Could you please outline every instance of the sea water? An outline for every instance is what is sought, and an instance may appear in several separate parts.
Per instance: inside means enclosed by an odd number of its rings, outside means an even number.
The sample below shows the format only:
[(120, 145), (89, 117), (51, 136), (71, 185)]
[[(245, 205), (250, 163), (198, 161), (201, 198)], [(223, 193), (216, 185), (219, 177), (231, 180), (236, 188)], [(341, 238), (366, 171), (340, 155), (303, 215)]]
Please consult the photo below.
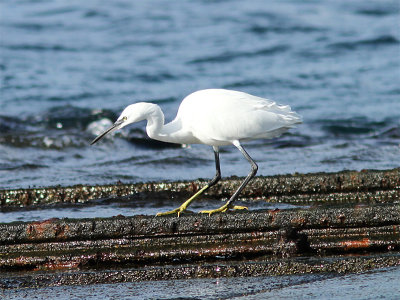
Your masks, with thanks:
[[(259, 175), (329, 171), (394, 168), (400, 165), (400, 23), (398, 1), (230, 1), (95, 1), (44, 1), (2, 1), (0, 11), (0, 66), (1, 78), (0, 111), (0, 188), (21, 188), (56, 185), (125, 183), (160, 180), (187, 180), (213, 177), (215, 171), (212, 147), (197, 144), (188, 148), (152, 142), (146, 136), (144, 122), (127, 127), (113, 137), (90, 147), (89, 142), (107, 125), (114, 121), (125, 106), (134, 102), (145, 101), (160, 104), (167, 121), (172, 121), (182, 98), (196, 90), (210, 88), (223, 88), (243, 91), (289, 105), (305, 119), (303, 124), (274, 140), (258, 140), (243, 145), (259, 165)], [(249, 164), (234, 146), (221, 148), (222, 176), (245, 176), (250, 170)]]

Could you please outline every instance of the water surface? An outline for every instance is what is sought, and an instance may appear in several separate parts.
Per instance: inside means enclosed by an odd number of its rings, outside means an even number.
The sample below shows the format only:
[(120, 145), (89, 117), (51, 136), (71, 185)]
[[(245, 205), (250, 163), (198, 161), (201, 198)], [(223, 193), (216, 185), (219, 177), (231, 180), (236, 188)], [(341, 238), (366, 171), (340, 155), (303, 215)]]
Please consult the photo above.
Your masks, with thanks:
[(301, 275), (234, 278), (196, 279), (187, 280), (157, 281), (112, 284), (104, 284), (84, 286), (68, 286), (50, 287), (38, 289), (23, 289), (3, 292), (7, 299), (36, 298), (81, 299), (193, 299), (304, 299), (397, 299), (400, 292), (398, 281), (400, 274), (400, 267), (393, 267), (357, 274), (340, 275), (328, 274), (309, 274)]
[[(88, 184), (205, 178), (211, 178), (215, 172), (211, 147), (196, 145), (188, 149), (150, 142), (146, 138), (143, 122), (125, 129), (113, 138), (92, 146), (88, 144), (104, 126), (114, 120), (126, 105), (140, 101), (149, 101), (161, 105), (168, 121), (173, 119), (182, 98), (193, 91), (206, 88), (226, 88), (244, 91), (289, 105), (304, 117), (304, 124), (277, 139), (255, 141), (247, 144), (247, 150), (258, 163), (261, 175), (371, 168), (380, 169), (398, 167), (400, 163), (400, 32), (399, 1), (268, 1), (216, 1), (182, 1), (178, 3), (155, 0), (145, 1), (42, 1), (2, 1), (0, 24), (0, 70), (1, 74), (0, 121), (0, 188), (12, 188), (57, 185)], [(251, 167), (234, 147), (225, 147), (221, 155), (223, 176), (245, 176)]]

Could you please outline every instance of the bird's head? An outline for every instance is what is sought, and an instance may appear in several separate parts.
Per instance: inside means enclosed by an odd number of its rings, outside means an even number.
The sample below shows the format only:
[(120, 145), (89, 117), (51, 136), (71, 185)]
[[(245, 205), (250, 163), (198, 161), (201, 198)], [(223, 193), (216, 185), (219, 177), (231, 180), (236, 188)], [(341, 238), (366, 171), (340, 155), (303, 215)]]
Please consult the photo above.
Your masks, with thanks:
[(112, 126), (107, 129), (102, 133), (95, 138), (90, 144), (92, 145), (101, 139), (105, 136), (132, 123), (138, 122), (143, 120), (147, 118), (147, 116), (150, 112), (151, 106), (153, 104), (141, 102), (139, 103), (131, 104), (124, 109), (121, 114)]

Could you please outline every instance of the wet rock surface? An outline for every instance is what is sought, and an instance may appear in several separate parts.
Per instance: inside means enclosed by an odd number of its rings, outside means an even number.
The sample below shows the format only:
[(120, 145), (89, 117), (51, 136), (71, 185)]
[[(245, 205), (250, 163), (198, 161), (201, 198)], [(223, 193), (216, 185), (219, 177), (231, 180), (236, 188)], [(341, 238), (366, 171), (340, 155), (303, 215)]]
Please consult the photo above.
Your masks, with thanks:
[[(247, 198), (255, 201), (265, 199), (270, 202), (280, 202), (298, 204), (333, 203), (377, 203), (398, 201), (400, 197), (400, 168), (388, 170), (380, 170), (346, 171), (335, 173), (300, 174), (288, 175), (281, 175), (265, 177), (255, 177), (241, 194), (241, 198)], [(131, 199), (144, 198), (155, 200), (162, 198), (186, 198), (200, 189), (206, 184), (207, 180), (195, 180), (197, 181), (169, 182), (152, 182), (148, 183), (89, 186), (54, 187), (10, 190), (0, 190), (0, 202), (3, 209), (10, 207), (22, 207), (60, 203), (83, 203), (95, 199), (130, 197)], [(220, 199), (230, 197), (240, 184), (243, 178), (232, 177), (221, 181), (218, 185), (205, 192), (205, 197)]]
[[(311, 205), (302, 208), (240, 211), (210, 215), (191, 213), (159, 217), (143, 215), (82, 219), (56, 218), (31, 222), (0, 223), (0, 286), (5, 289), (23, 287), (134, 281), (218, 277), (279, 275), (334, 272), (339, 273), (358, 272), (383, 267), (400, 265), (400, 240), (399, 169), (383, 171), (371, 171), (279, 176), (257, 178), (244, 196), (256, 200), (282, 201), (287, 199)], [(176, 193), (183, 195), (192, 193), (204, 182), (193, 183), (153, 183), (137, 185), (85, 187), (81, 186), (8, 191), (0, 191), (3, 208), (16, 210), (18, 206), (28, 207), (52, 205), (56, 202), (86, 201), (99, 197), (123, 197), (130, 193), (132, 197), (148, 197), (155, 192), (155, 198)], [(239, 179), (229, 179), (208, 193), (208, 197), (218, 195), (222, 198), (237, 186)], [(32, 199), (27, 202), (20, 199)]]

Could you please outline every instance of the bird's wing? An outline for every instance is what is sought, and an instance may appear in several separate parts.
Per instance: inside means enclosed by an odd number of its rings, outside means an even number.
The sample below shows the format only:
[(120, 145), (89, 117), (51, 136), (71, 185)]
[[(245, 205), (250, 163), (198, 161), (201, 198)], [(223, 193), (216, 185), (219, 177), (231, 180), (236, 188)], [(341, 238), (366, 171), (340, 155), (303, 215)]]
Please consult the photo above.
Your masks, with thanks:
[(257, 138), (277, 136), (296, 124), (301, 122), (301, 117), (291, 110), (290, 106), (286, 105), (280, 105), (270, 100), (254, 96), (241, 92), (226, 90), (207, 90), (194, 93), (185, 98), (181, 105), (178, 115), (182, 118), (183, 124), (191, 130), (194, 136), (197, 136), (201, 140), (209, 139), (221, 141), (245, 140)]

